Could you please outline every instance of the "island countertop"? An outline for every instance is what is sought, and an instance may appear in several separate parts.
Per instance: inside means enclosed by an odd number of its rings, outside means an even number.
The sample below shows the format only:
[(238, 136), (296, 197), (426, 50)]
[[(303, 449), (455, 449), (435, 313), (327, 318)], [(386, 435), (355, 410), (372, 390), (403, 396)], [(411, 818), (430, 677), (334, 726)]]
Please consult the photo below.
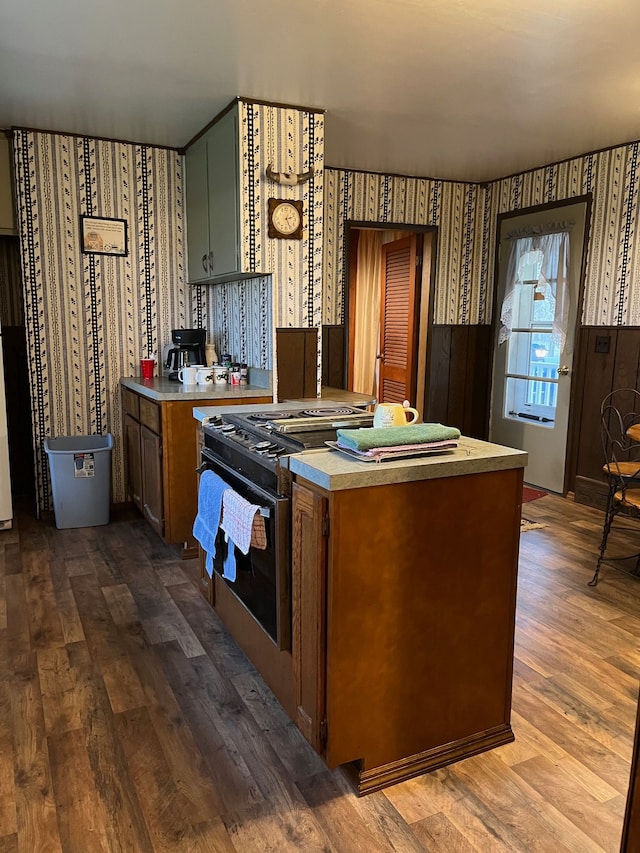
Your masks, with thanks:
[(526, 467), (529, 455), (523, 451), (463, 436), (457, 449), (440, 454), (418, 459), (408, 459), (379, 462), (364, 462), (349, 458), (338, 451), (326, 449), (311, 449), (288, 456), (289, 468), (295, 474), (327, 491), (335, 491), (422, 480), (434, 479)]
[(155, 377), (149, 380), (138, 377), (121, 377), (120, 384), (141, 395), (157, 401), (191, 400), (195, 403), (214, 400), (227, 401), (234, 401), (240, 399), (271, 396), (271, 389), (255, 385), (217, 385), (209, 383), (202, 385), (185, 386), (181, 383), (161, 377)]

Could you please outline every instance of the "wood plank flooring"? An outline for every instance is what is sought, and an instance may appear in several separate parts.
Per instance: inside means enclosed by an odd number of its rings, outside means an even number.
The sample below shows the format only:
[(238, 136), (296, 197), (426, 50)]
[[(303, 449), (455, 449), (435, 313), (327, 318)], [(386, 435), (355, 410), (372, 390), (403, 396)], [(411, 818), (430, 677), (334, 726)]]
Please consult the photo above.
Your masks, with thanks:
[[(619, 850), (631, 758), (640, 667), (640, 582), (604, 565), (598, 587), (590, 588), (603, 514), (551, 495), (523, 505), (523, 515), (548, 526), (521, 534), (513, 705), (514, 743), (358, 800), (339, 771), (329, 771), (300, 735), (197, 590), (197, 561), (182, 561), (138, 517), (120, 513), (109, 526), (61, 531), (21, 513), (14, 530), (0, 533), (0, 853), (92, 853), (96, 851), (234, 853), (316, 851), (343, 853), (451, 853), (521, 851), (592, 853)], [(611, 533), (614, 548), (640, 542), (640, 525), (626, 522), (627, 530)]]

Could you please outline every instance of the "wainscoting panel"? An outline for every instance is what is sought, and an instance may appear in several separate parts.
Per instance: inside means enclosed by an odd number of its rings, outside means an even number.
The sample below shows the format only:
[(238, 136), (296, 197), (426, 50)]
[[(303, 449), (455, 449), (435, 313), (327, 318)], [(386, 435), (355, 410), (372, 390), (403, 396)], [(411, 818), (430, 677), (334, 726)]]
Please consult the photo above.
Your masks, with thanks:
[(426, 403), (423, 421), (438, 422), (459, 428), (463, 434), (486, 440), (488, 429), (488, 410), (491, 327), (486, 325), (468, 326), (456, 326), (434, 325), (431, 332), (425, 396)]
[(316, 397), (317, 383), (318, 330), (314, 328), (281, 328), (276, 330), (276, 343), (278, 380), (278, 397), (279, 401)]
[[(613, 390), (626, 387), (640, 389), (640, 327), (597, 327), (591, 326), (582, 328), (577, 359), (579, 366), (579, 384), (574, 393), (575, 416), (573, 422), (575, 453), (575, 467), (570, 467), (569, 489), (574, 491), (576, 501), (598, 507), (604, 507), (607, 489), (602, 475), (603, 455), (600, 433), (600, 409), (603, 398)], [(609, 337), (609, 353), (596, 352), (596, 341), (597, 337)]]

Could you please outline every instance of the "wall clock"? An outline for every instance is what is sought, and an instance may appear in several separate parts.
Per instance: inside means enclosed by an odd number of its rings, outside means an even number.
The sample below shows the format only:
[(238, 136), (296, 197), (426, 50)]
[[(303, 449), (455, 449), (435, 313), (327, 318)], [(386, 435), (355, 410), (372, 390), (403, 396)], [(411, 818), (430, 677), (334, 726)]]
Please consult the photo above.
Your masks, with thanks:
[(302, 222), (303, 202), (299, 200), (286, 200), (274, 198), (268, 198), (269, 225), (268, 230), (268, 236), (278, 238), (302, 239)]

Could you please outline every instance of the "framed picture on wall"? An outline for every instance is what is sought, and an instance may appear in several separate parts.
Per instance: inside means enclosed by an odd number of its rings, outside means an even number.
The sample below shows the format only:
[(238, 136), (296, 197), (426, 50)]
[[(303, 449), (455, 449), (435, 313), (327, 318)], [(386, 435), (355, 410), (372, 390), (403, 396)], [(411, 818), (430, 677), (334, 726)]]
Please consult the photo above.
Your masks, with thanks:
[(123, 256), (128, 255), (127, 236), (127, 224), (126, 220), (114, 218), (102, 218), (90, 216), (81, 216), (81, 249), (83, 253)]

